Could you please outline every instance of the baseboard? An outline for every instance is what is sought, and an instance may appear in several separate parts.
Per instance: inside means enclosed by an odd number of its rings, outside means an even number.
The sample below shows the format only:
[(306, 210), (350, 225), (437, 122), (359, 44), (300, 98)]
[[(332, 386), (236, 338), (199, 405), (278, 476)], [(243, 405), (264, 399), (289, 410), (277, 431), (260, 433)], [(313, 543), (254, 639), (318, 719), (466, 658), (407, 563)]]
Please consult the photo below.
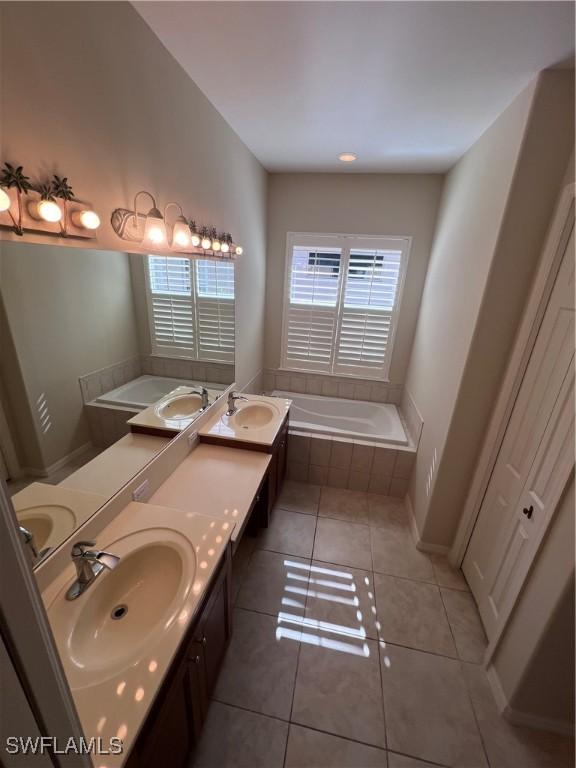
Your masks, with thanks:
[(71, 461), (75, 459), (92, 448), (93, 446), (91, 442), (87, 442), (81, 446), (49, 466), (41, 469), (30, 467), (24, 467), (23, 469), (25, 474), (35, 477), (48, 477)]
[(410, 497), (407, 493), (404, 500), (408, 513), (409, 521), (412, 534), (416, 548), (421, 551), (433, 554), (439, 554), (446, 555), (449, 551), (450, 547), (445, 545), (439, 545), (426, 542), (422, 540), (415, 517)]
[(498, 675), (494, 666), (491, 663), (486, 670), (488, 681), (498, 709), (502, 717), (512, 724), (518, 726), (526, 727), (532, 729), (546, 731), (573, 737), (575, 733), (574, 724), (559, 720), (540, 716), (528, 713), (512, 708), (509, 703), (500, 682)]

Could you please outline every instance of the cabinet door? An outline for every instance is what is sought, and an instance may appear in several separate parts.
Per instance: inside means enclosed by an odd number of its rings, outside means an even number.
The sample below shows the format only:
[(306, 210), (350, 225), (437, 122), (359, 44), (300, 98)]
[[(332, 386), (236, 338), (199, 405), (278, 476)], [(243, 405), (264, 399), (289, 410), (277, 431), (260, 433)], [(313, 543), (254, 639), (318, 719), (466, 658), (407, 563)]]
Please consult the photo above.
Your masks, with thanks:
[(189, 724), (189, 685), (187, 665), (183, 665), (176, 675), (174, 680), (159, 706), (157, 715), (150, 727), (146, 724), (147, 732), (144, 738), (138, 745), (137, 754), (132, 756), (130, 766), (141, 768), (156, 768), (165, 764), (168, 758), (171, 768), (182, 768), (187, 765), (194, 741), (193, 734)]
[[(222, 578), (216, 586), (212, 595), (203, 612), (199, 627), (200, 631), (199, 641), (202, 647), (203, 667), (205, 682), (206, 699), (209, 699), (214, 689), (222, 662), (228, 643), (231, 632), (228, 587), (228, 582), (227, 578)], [(226, 573), (226, 563), (224, 567)]]

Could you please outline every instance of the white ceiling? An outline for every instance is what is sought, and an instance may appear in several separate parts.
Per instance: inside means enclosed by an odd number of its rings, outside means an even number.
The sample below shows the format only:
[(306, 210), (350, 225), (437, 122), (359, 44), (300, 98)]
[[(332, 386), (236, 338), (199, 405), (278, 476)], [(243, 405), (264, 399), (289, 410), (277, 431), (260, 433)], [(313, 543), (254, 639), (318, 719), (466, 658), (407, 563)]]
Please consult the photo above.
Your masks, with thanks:
[[(574, 5), (570, 2), (149, 2), (133, 3), (162, 42), (267, 169), (275, 171), (316, 171), (391, 172), (443, 171), (451, 166), (540, 70), (558, 64), (574, 54)], [(336, 159), (341, 152), (356, 152), (359, 161), (346, 165)]]

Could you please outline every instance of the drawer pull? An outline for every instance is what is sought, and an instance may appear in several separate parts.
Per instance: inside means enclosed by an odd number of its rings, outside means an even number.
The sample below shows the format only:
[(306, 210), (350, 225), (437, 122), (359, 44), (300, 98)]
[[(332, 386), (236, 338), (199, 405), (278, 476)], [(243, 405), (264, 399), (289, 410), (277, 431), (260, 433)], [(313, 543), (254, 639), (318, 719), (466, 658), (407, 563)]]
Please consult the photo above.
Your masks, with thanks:
[(194, 663), (197, 664), (201, 663), (200, 662), (200, 657), (198, 654), (194, 659)]
[(203, 646), (206, 646), (207, 642), (207, 638), (204, 636), (203, 636), (201, 641)]

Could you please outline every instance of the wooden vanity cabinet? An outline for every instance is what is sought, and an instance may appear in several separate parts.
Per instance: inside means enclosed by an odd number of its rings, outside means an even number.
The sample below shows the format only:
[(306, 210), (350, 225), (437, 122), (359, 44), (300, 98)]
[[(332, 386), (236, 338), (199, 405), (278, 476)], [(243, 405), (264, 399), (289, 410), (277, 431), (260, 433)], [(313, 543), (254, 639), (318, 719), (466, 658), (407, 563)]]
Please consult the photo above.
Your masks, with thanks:
[(166, 764), (173, 768), (183, 768), (189, 764), (191, 754), (198, 740), (207, 714), (210, 697), (214, 689), (222, 661), (226, 651), (232, 630), (231, 597), (231, 546), (229, 546), (218, 567), (201, 606), (197, 617), (187, 633), (176, 655), (165, 680), (125, 764), (125, 768), (156, 768)]

